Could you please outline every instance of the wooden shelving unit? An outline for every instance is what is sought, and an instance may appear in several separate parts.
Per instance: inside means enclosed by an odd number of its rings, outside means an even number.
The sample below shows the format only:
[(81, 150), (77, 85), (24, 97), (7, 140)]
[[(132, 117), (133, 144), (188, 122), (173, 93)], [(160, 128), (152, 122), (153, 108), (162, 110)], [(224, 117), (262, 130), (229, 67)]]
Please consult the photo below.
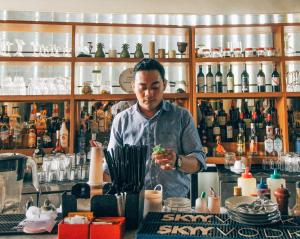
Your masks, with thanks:
[[(187, 50), (182, 59), (177, 52), (177, 58), (164, 58), (158, 59), (161, 63), (173, 65), (182, 64), (186, 67), (188, 73), (187, 80), (187, 93), (181, 93), (165, 94), (165, 98), (173, 100), (182, 99), (186, 102), (186, 106), (191, 112), (196, 122), (197, 109), (196, 106), (197, 99), (215, 99), (264, 98), (272, 98), (276, 99), (279, 116), (279, 123), (282, 130), (284, 142), (284, 150), (289, 152), (289, 145), (287, 115), (287, 99), (290, 98), (300, 97), (300, 92), (286, 92), (286, 84), (285, 80), (286, 64), (291, 61), (300, 61), (300, 56), (289, 57), (284, 54), (284, 28), (300, 27), (300, 24), (275, 24), (255, 25), (193, 26), (183, 26), (123, 24), (115, 24), (77, 23), (17, 21), (0, 21), (0, 31), (17, 32), (43, 32), (67, 33), (71, 35), (72, 57), (0, 57), (0, 62), (10, 64), (31, 64), (35, 63), (51, 65), (62, 64), (70, 65), (71, 87), (71, 91), (70, 95), (30, 95), (26, 96), (12, 95), (0, 96), (0, 101), (5, 102), (28, 102), (47, 101), (51, 102), (66, 101), (70, 102), (70, 144), (69, 151), (74, 152), (76, 126), (78, 115), (77, 109), (80, 101), (114, 100), (112, 101), (125, 100), (135, 100), (135, 94), (114, 94), (80, 95), (75, 93), (76, 84), (75, 79), (76, 69), (77, 65), (100, 63), (106, 64), (113, 63), (117, 65), (126, 63), (133, 64), (137, 63), (140, 59), (132, 58), (112, 58), (76, 57), (76, 48), (77, 34), (99, 34), (104, 36), (116, 34), (141, 35), (145, 34), (154, 35), (166, 35), (170, 36), (179, 35), (184, 38), (188, 45)], [(230, 62), (238, 63), (253, 62), (257, 64), (260, 62), (276, 62), (281, 73), (281, 92), (271, 93), (267, 92), (261, 93), (196, 93), (196, 77), (197, 65), (202, 64), (231, 63)], [(198, 35), (203, 36), (207, 34), (253, 34), (268, 33), (272, 34), (274, 47), (277, 49), (278, 56), (274, 57), (238, 57), (216, 58), (197, 58), (195, 52), (197, 46), (196, 39)], [(1, 150), (1, 152), (18, 152), (28, 154), (32, 154), (31, 149), (18, 150)], [(212, 158), (207, 159), (211, 163), (223, 163), (222, 158)], [(145, 51), (145, 58), (149, 54)], [(258, 162), (262, 157), (257, 157)]]

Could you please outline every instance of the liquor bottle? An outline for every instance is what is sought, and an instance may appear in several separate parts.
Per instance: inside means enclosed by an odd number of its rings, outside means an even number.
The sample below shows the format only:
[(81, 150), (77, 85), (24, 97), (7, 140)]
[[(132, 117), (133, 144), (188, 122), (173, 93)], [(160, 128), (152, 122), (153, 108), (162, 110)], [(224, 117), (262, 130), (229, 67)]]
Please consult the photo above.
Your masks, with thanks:
[(19, 107), (13, 107), (13, 110), (11, 118), (12, 120), (13, 118), (14, 124), (11, 124), (11, 127), (13, 131), (12, 138), (13, 136), (13, 144), (14, 144), (16, 148), (18, 148), (22, 146), (22, 136), (21, 132), (22, 130), (21, 121), (21, 117), (19, 113)]
[(230, 119), (231, 123), (232, 121), (233, 131), (233, 139), (236, 140), (239, 132), (238, 124), (239, 118), (239, 110), (240, 109), (236, 108), (236, 101), (232, 100), (231, 103), (231, 107), (229, 111)]
[(296, 202), (293, 208), (292, 207), (292, 212), (293, 216), (295, 216), (299, 217), (300, 215), (300, 181), (297, 181), (296, 184)]
[(234, 76), (232, 72), (232, 65), (230, 64), (229, 72), (228, 72), (226, 77), (227, 85), (227, 92), (229, 93), (233, 93), (234, 91)]
[(271, 114), (268, 114), (267, 117), (265, 124), (266, 126), (265, 125), (266, 130), (265, 133), (266, 131), (266, 136), (274, 137), (273, 136), (273, 125), (272, 118)]
[(56, 132), (56, 145), (53, 151), (53, 153), (64, 153), (64, 151), (60, 142), (60, 132), (58, 129)]
[(221, 130), (217, 115), (217, 113), (215, 113), (215, 115), (213, 123), (213, 135), (215, 140), (217, 135), (218, 136), (219, 135), (220, 137), (221, 131)]
[(262, 113), (260, 105), (260, 101), (256, 101), (255, 106), (255, 110), (257, 118), (257, 132), (258, 140), (259, 142), (263, 142), (264, 140), (265, 133), (264, 132), (264, 117)]
[(63, 120), (61, 125), (60, 134), (60, 143), (63, 149), (66, 151), (69, 145), (68, 146), (68, 142), (69, 134), (68, 129), (67, 129), (65, 120)]
[(270, 114), (273, 122), (273, 125), (276, 126), (278, 125), (278, 113), (276, 108), (275, 107), (275, 101), (274, 99), (270, 99), (269, 102), (269, 107), (266, 111), (267, 114)]
[(34, 124), (31, 124), (29, 129), (28, 136), (28, 147), (30, 148), (34, 148), (36, 147), (36, 143), (37, 137), (35, 126)]
[(214, 141), (213, 132), (213, 128), (214, 114), (212, 106), (210, 102), (209, 101), (205, 117), (205, 121), (207, 129), (208, 142), (212, 142)]
[(274, 69), (271, 75), (272, 79), (272, 92), (279, 92), (280, 90), (280, 75), (277, 70), (276, 65), (275, 63), (274, 65)]
[(217, 115), (220, 127), (221, 135), (221, 139), (224, 143), (226, 140), (226, 125), (227, 115), (223, 108), (223, 102), (221, 101), (220, 100), (219, 105), (218, 115)]
[(256, 156), (258, 153), (258, 143), (256, 134), (255, 123), (251, 123), (251, 133), (249, 141), (250, 142), (249, 153), (252, 156)]
[(208, 73), (206, 75), (206, 91), (207, 93), (211, 93), (215, 92), (214, 76), (213, 75), (211, 71), (211, 65), (209, 65), (208, 68)]
[[(242, 99), (242, 107), (241, 111), (243, 112), (244, 116), (244, 120), (246, 127), (245, 135), (250, 135), (251, 133), (251, 126), (250, 128), (251, 120), (251, 112), (249, 110), (248, 106), (248, 102), (244, 99)], [(248, 140), (248, 138), (245, 139)]]
[(265, 92), (266, 90), (265, 74), (264, 73), (262, 67), (262, 62), (260, 65), (259, 73), (258, 71), (257, 78), (257, 86), (258, 92)]
[(42, 138), (38, 136), (37, 139), (36, 149), (34, 150), (33, 157), (37, 164), (42, 164), (43, 162), (43, 158), (45, 154), (45, 153), (43, 149), (43, 145)]
[(226, 142), (233, 142), (233, 127), (232, 123), (230, 119), (228, 119), (226, 125)]
[(216, 138), (216, 144), (213, 150), (213, 156), (218, 157), (224, 157), (224, 156), (226, 152), (226, 151), (223, 146), (221, 142), (221, 138), (220, 135), (217, 135)]
[(60, 130), (60, 125), (61, 121), (60, 123), (59, 113), (58, 104), (53, 104), (52, 115), (50, 125), (51, 125), (51, 129), (49, 133), (51, 133), (51, 138), (52, 142), (55, 142), (56, 138), (56, 131), (59, 130)]
[(241, 75), (241, 80), (242, 92), (249, 92), (249, 74), (247, 72), (246, 68), (246, 64), (244, 64), (244, 70)]
[(267, 133), (267, 135), (265, 137), (264, 145), (265, 151), (265, 155), (268, 156), (273, 156), (274, 154), (274, 143), (271, 135), (269, 134), (271, 133)]
[(243, 129), (243, 133), (246, 134), (246, 124), (244, 120), (244, 114), (241, 110), (238, 122), (238, 128), (242, 128)]
[(223, 76), (220, 69), (220, 64), (217, 64), (217, 71), (215, 75), (215, 76), (216, 92), (221, 93), (223, 92)]
[(254, 111), (252, 112), (251, 125), (253, 123), (254, 124), (255, 132), (257, 132), (259, 128), (258, 123), (257, 115), (256, 111)]
[(208, 144), (207, 129), (205, 120), (203, 119), (200, 125), (200, 133), (199, 131), (202, 147), (203, 151), (205, 152), (208, 157), (209, 155)]
[(30, 115), (29, 122), (34, 123), (35, 123), (36, 119), (37, 107), (38, 106), (34, 103), (32, 104), (31, 105)]
[(46, 129), (44, 134), (43, 135), (42, 139), (43, 143), (43, 147), (45, 148), (49, 148), (52, 147), (52, 141), (51, 136), (47, 129)]
[(275, 156), (279, 156), (280, 154), (280, 152), (281, 154), (283, 150), (283, 146), (282, 137), (280, 133), (280, 129), (279, 128), (275, 128), (274, 144), (274, 152)]
[(9, 125), (9, 117), (7, 115), (7, 105), (6, 105), (2, 107), (2, 112), (4, 112), (2, 118), (2, 124), (0, 130), (0, 136), (2, 149), (7, 149), (9, 146), (9, 134), (10, 130)]
[(197, 91), (198, 93), (206, 91), (205, 90), (205, 77), (202, 69), (202, 65), (199, 65), (199, 71), (197, 75)]
[(246, 148), (245, 137), (244, 130), (243, 128), (239, 128), (239, 133), (237, 139), (237, 154), (238, 156), (242, 156), (246, 154)]

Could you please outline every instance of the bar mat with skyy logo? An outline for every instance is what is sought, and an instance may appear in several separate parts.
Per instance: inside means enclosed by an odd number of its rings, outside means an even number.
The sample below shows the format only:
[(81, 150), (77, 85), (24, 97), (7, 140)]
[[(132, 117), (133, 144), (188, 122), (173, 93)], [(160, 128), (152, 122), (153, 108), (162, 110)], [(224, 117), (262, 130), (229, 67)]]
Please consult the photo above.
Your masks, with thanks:
[(212, 238), (216, 239), (227, 238), (251, 238), (255, 239), (260, 238), (267, 239), (271, 238), (288, 239), (300, 238), (300, 217), (282, 217), (281, 221), (275, 224), (270, 225), (266, 227), (254, 226), (243, 224), (233, 221), (225, 214), (210, 214), (188, 213), (171, 213), (167, 212), (163, 213), (150, 212), (146, 217), (141, 224), (136, 237), (138, 239), (146, 239), (150, 238), (153, 239), (157, 238), (161, 239), (168, 238), (187, 238), (188, 235), (191, 238)]

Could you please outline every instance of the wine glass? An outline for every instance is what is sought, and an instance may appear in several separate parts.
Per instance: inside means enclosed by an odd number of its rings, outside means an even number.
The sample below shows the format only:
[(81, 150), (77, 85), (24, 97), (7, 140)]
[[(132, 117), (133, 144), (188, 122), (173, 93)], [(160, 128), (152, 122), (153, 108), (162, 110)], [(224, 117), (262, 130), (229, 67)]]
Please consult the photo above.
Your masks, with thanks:
[(181, 53), (181, 59), (183, 55), (186, 50), (187, 46), (187, 42), (177, 42), (178, 51)]

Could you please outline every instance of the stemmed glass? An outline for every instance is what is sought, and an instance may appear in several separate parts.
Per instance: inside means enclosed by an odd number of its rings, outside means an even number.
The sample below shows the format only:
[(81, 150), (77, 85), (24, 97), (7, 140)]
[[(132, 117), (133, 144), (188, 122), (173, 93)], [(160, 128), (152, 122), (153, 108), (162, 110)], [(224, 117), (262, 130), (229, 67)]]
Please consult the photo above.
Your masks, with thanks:
[(181, 58), (183, 58), (183, 55), (186, 50), (187, 46), (187, 42), (177, 42), (178, 51), (181, 53)]
[(24, 56), (22, 52), (23, 51), (23, 47), (25, 44), (25, 42), (21, 39), (15, 39), (15, 41), (17, 45), (17, 50), (15, 54), (16, 57), (22, 57)]

